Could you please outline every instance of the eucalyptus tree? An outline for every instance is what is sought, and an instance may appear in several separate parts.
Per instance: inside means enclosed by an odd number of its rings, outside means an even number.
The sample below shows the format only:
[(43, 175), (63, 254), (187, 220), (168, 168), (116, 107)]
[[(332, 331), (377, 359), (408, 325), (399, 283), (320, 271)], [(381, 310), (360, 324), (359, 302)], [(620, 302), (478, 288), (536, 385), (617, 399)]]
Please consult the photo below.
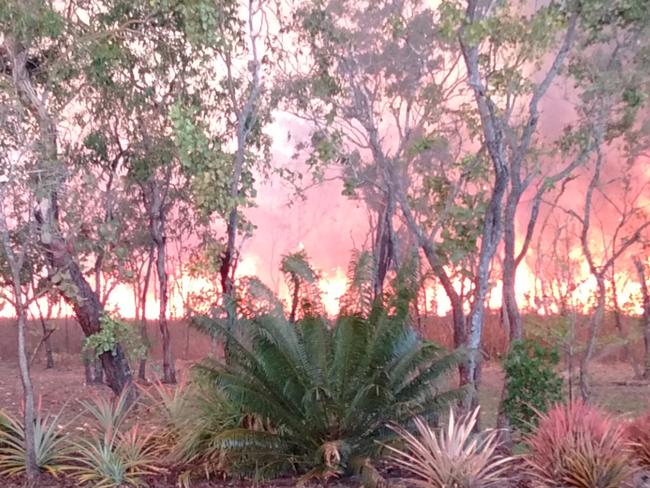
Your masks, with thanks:
[[(604, 91), (598, 75), (590, 76), (584, 71), (585, 63), (575, 59), (590, 49), (606, 51), (612, 41), (624, 51), (628, 41), (607, 35), (606, 30), (610, 24), (615, 31), (629, 12), (626, 5), (611, 5), (597, 2), (588, 6), (570, 1), (532, 7), (522, 15), (522, 6), (513, 2), (481, 2), (470, 0), (462, 3), (443, 3), (441, 20), (453, 22), (472, 98), (468, 111), (490, 165), (490, 173), (486, 182), (490, 194), (481, 231), (475, 297), (469, 316), (469, 373), (472, 383), (478, 383), (481, 338), (491, 263), (506, 229), (504, 269), (504, 292), (506, 315), (512, 323), (514, 337), (521, 336), (521, 325), (514, 294), (514, 272), (527, 248), (527, 241), (517, 257), (514, 250), (514, 224), (517, 207), (523, 192), (535, 177), (542, 175), (542, 182), (536, 197), (538, 206), (545, 189), (570, 176), (574, 169), (587, 162), (609, 135), (607, 131), (617, 121), (621, 112), (629, 114), (625, 91), (616, 98), (616, 89)], [(565, 151), (558, 153), (566, 159), (553, 170), (543, 169), (545, 152), (549, 153), (548, 138), (541, 132), (543, 116), (558, 117), (542, 108), (549, 103), (553, 83), (568, 80), (575, 84), (574, 100), (578, 120), (568, 121), (555, 143)], [(645, 24), (640, 18), (634, 20), (636, 27), (623, 26), (623, 38), (637, 38), (637, 31)], [(535, 203), (532, 217), (529, 221), (529, 232), (535, 227)], [(617, 47), (606, 56), (610, 61), (617, 58)], [(597, 93), (609, 95), (598, 99)]]
[[(10, 1), (0, 5), (0, 30), (2, 34), (2, 99), (18, 102), (21, 113), (20, 123), (31, 130), (29, 139), (22, 139), (17, 149), (18, 153), (29, 151), (33, 153), (34, 167), (29, 174), (22, 175), (25, 179), (25, 188), (34, 198), (33, 214), (40, 250), (47, 263), (49, 279), (66, 302), (70, 304), (86, 337), (101, 331), (102, 304), (84, 274), (76, 248), (82, 239), (67, 224), (74, 220), (66, 207), (71, 195), (68, 185), (69, 155), (70, 139), (77, 130), (73, 120), (67, 117), (76, 101), (84, 79), (79, 57), (85, 52), (86, 41), (112, 35), (107, 31), (96, 31), (92, 22), (88, 25), (83, 6), (72, 3), (56, 6), (36, 1)], [(104, 352), (100, 356), (109, 386), (117, 393), (131, 384), (131, 373), (121, 345), (117, 342), (112, 351)], [(117, 23), (112, 27), (118, 32), (122, 27)], [(5, 125), (0, 130), (7, 132)]]
[(219, 276), (222, 294), (220, 306), (230, 330), (234, 325), (236, 317), (236, 296), (235, 273), (239, 256), (238, 235), (250, 235), (254, 226), (244, 217), (244, 209), (252, 205), (256, 194), (255, 179), (270, 172), (270, 138), (262, 130), (269, 121), (272, 104), (269, 89), (265, 82), (271, 75), (271, 63), (276, 51), (272, 29), (270, 2), (263, 0), (250, 0), (243, 5), (236, 1), (229, 0), (217, 4), (208, 1), (198, 2), (207, 39), (212, 42), (212, 72), (204, 91), (197, 90), (195, 95), (179, 98), (172, 114), (174, 125), (174, 139), (179, 152), (184, 173), (188, 175), (195, 205), (202, 218), (209, 221), (214, 233), (222, 224), (226, 227), (219, 258)]
[[(437, 11), (417, 1), (383, 1), (366, 4), (341, 0), (299, 3), (292, 28), (297, 55), (284, 64), (285, 82), (283, 88), (288, 95), (286, 109), (306, 120), (312, 130), (307, 143), (300, 141), (298, 149), (308, 151), (307, 163), (319, 178), (331, 167), (337, 168), (344, 182), (344, 193), (365, 200), (376, 215), (373, 243), (372, 282), (375, 299), (380, 295), (388, 269), (398, 269), (409, 242), (400, 242), (400, 227), (406, 230), (407, 239), (419, 247), (451, 303), (455, 345), (460, 346), (466, 342), (466, 321), (464, 297), (456, 284), (472, 278), (470, 269), (460, 269), (460, 264), (474, 259), (486, 195), (482, 187), (487, 167), (481, 151), (470, 151), (463, 141), (464, 115), (460, 105), (466, 89), (460, 65), (460, 50), (450, 42), (448, 29), (439, 27)], [(466, 382), (465, 368), (461, 366), (461, 381)]]
[[(17, 351), (20, 378), (23, 389), (23, 418), (25, 429), (25, 471), (29, 482), (33, 483), (39, 474), (37, 465), (34, 428), (35, 418), (35, 407), (33, 386), (30, 374), (30, 364), (26, 341), (26, 335), (29, 307), (48, 290), (47, 286), (41, 286), (43, 276), (44, 260), (39, 256), (37, 224), (32, 210), (38, 199), (33, 188), (41, 188), (42, 182), (33, 183), (34, 175), (38, 175), (38, 149), (28, 143), (39, 129), (25, 121), (29, 117), (19, 101), (6, 95), (5, 88), (12, 85), (5, 66), (0, 83), (3, 89), (0, 107), (0, 124), (3, 129), (3, 137), (0, 143), (0, 284), (3, 290), (3, 298), (13, 306), (17, 322), (18, 336)], [(4, 292), (8, 287), (10, 291), (7, 296)], [(37, 281), (40, 286), (32, 286)]]

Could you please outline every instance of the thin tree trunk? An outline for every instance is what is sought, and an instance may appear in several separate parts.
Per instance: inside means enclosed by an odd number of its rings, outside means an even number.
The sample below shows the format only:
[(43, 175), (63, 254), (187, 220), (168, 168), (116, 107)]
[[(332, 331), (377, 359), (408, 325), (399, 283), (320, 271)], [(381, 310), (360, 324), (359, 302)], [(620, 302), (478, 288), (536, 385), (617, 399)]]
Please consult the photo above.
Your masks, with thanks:
[[(153, 256), (154, 250), (153, 246), (150, 246), (149, 250), (147, 266), (141, 295), (139, 301), (140, 327), (140, 331), (141, 339), (148, 349), (149, 347), (149, 340), (147, 328), (146, 307), (151, 276), (153, 265)], [(146, 369), (147, 357), (140, 358), (138, 376), (141, 381), (146, 382)]]
[(478, 405), (478, 389), (480, 384), (481, 370), (481, 354), (480, 349), (484, 322), (485, 304), (488, 289), (491, 263), (501, 239), (503, 224), (502, 202), (506, 191), (508, 174), (504, 164), (494, 157), (493, 162), (495, 177), (493, 190), (486, 215), (481, 237), (481, 244), (478, 261), (478, 267), (475, 282), (474, 302), (469, 316), (468, 359), (468, 369), (469, 383), (472, 387), (465, 401), (465, 407), (468, 411)]
[(18, 332), (18, 356), (20, 377), (23, 389), (25, 449), (25, 466), (27, 478), (30, 483), (34, 483), (39, 475), (39, 469), (36, 460), (35, 440), (34, 433), (35, 412), (33, 386), (30, 375), (26, 341), (26, 307), (23, 302), (23, 293), (21, 287), (21, 273), (23, 266), (25, 254), (25, 247), (18, 256), (14, 252), (11, 244), (8, 225), (4, 207), (4, 192), (0, 186), (0, 226), (0, 237), (11, 273)]
[[(235, 208), (230, 211), (227, 227), (227, 244), (222, 259), (220, 269), (220, 276), (223, 298), (223, 306), (226, 313), (226, 322), (227, 330), (232, 333), (234, 329), (236, 321), (236, 300), (234, 284), (234, 273), (237, 262), (235, 249), (238, 217), (238, 210)], [(224, 357), (228, 362), (229, 354), (229, 341), (227, 338), (224, 345)], [(238, 191), (234, 193), (237, 195)]]
[(31, 483), (38, 477), (39, 473), (36, 456), (34, 430), (35, 414), (33, 387), (29, 371), (29, 363), (27, 355), (25, 334), (26, 324), (26, 312), (22, 303), (21, 292), (19, 287), (14, 286), (18, 317), (18, 353), (20, 374), (23, 391), (24, 415), (24, 425), (26, 457), (25, 461), (27, 478)]
[(168, 295), (168, 275), (166, 269), (166, 233), (165, 229), (166, 215), (165, 202), (157, 182), (153, 178), (145, 183), (145, 202), (148, 207), (150, 222), (150, 232), (156, 251), (156, 267), (159, 289), (159, 327), (162, 341), (163, 371), (163, 383), (176, 383), (176, 374), (167, 319)]
[(171, 346), (171, 339), (168, 326), (167, 318), (168, 296), (168, 276), (165, 267), (165, 249), (164, 240), (158, 244), (156, 268), (159, 282), (160, 290), (159, 326), (162, 338), (163, 360), (163, 382), (168, 383), (176, 383), (176, 375), (174, 361)]
[(518, 265), (515, 255), (515, 216), (518, 204), (521, 194), (517, 188), (517, 191), (513, 190), (509, 195), (505, 211), (504, 226), (504, 254), (502, 274), (502, 314), (504, 325), (508, 327), (506, 331), (509, 341), (521, 340), (523, 336), (523, 327), (522, 320), (517, 301), (515, 290), (516, 271)]
[[(249, 61), (249, 68), (252, 76), (248, 95), (242, 106), (240, 98), (234, 90), (235, 83), (229, 83), (229, 97), (237, 116), (237, 147), (233, 163), (233, 172), (229, 184), (229, 192), (232, 203), (227, 222), (227, 239), (226, 248), (222, 256), (220, 273), (224, 307), (226, 312), (227, 328), (232, 331), (236, 322), (236, 300), (234, 282), (234, 275), (237, 265), (236, 240), (239, 220), (238, 207), (242, 177), (246, 160), (246, 150), (251, 132), (256, 125), (258, 114), (258, 100), (261, 88), (260, 72), (261, 64), (258, 59), (257, 42), (257, 36), (253, 22), (254, 11), (249, 0), (248, 22), (251, 57)], [(228, 81), (234, 82), (233, 73), (233, 61), (230, 54), (226, 54), (225, 64)], [(224, 346), (225, 359), (228, 360), (228, 340)]]
[(594, 352), (599, 331), (603, 321), (605, 305), (606, 290), (604, 277), (600, 274), (596, 275), (597, 285), (597, 302), (596, 309), (590, 319), (589, 324), (589, 336), (585, 350), (580, 363), (580, 373), (579, 384), (581, 396), (584, 402), (588, 402), (591, 394), (591, 389), (589, 373), (589, 366)]
[(650, 379), (650, 292), (646, 278), (644, 265), (640, 259), (636, 258), (634, 262), (638, 274), (641, 287), (642, 295), (643, 312), (642, 316), (643, 324), (644, 344), (645, 348), (643, 374), (644, 379)]
[(629, 362), (633, 370), (635, 378), (641, 378), (643, 375), (643, 371), (638, 365), (634, 354), (630, 347), (628, 338), (625, 332), (622, 320), (622, 316), (618, 296), (615, 269), (612, 264), (611, 276), (612, 298), (613, 306), (614, 320), (618, 335), (623, 342), (622, 348), (623, 350), (624, 360)]

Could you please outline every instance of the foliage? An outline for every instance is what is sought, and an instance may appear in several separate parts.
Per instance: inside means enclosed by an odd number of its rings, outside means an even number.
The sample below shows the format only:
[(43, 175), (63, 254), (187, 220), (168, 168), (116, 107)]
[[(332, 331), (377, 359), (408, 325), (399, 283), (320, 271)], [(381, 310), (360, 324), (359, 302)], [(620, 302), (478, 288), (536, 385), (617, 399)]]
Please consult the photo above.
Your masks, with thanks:
[(634, 470), (626, 446), (623, 427), (610, 417), (597, 409), (580, 402), (575, 402), (567, 405), (558, 404), (547, 413), (540, 416), (538, 427), (526, 440), (528, 446), (527, 463), (532, 479), (538, 488), (618, 488), (633, 475)]
[[(57, 475), (66, 469), (65, 457), (67, 450), (65, 445), (66, 437), (60, 430), (60, 415), (49, 416), (42, 416), (38, 410), (35, 417), (34, 432), (34, 443), (36, 459), (36, 463), (39, 469), (52, 475)], [(25, 434), (23, 422), (4, 412), (0, 411), (0, 476), (16, 476), (24, 473), (26, 456), (25, 447)]]
[(372, 254), (366, 251), (353, 251), (352, 258), (348, 266), (348, 270), (347, 274), (348, 278), (347, 289), (341, 300), (341, 309), (347, 314), (361, 313), (366, 314), (370, 312), (375, 300), (372, 280), (373, 272), (373, 258)]
[(147, 348), (138, 332), (133, 327), (122, 321), (114, 318), (105, 313), (100, 320), (102, 326), (100, 330), (84, 339), (84, 352), (88, 352), (97, 357), (104, 353), (109, 352), (114, 355), (116, 355), (118, 344), (125, 348), (127, 356), (132, 364), (141, 359), (146, 358), (147, 354)]
[(290, 291), (291, 301), (291, 314), (290, 321), (295, 321), (298, 311), (302, 317), (322, 315), (323, 309), (320, 298), (320, 291), (318, 287), (318, 274), (313, 268), (305, 251), (300, 251), (285, 255), (282, 258), (280, 270), (284, 274), (287, 285)]
[[(226, 430), (238, 428), (244, 425), (251, 425), (251, 417), (243, 415), (237, 404), (233, 404), (221, 390), (199, 380), (194, 382), (185, 392), (182, 407), (178, 409), (172, 423), (168, 424), (175, 434), (175, 443), (171, 452), (171, 460), (184, 468), (186, 477), (200, 475), (208, 477), (221, 473), (228, 468), (227, 459), (222, 450), (219, 435)], [(174, 407), (168, 403), (168, 415), (172, 413)]]
[(544, 412), (549, 406), (558, 402), (562, 399), (562, 379), (555, 370), (560, 358), (557, 349), (545, 347), (535, 341), (523, 340), (525, 341), (514, 341), (504, 364), (506, 379), (507, 395), (504, 402), (503, 408), (512, 426), (522, 431), (527, 432), (534, 426), (539, 412)]
[(627, 426), (626, 425), (625, 435), (631, 449), (634, 459), (638, 462), (640, 466), (647, 470), (650, 469), (650, 413), (649, 413), (636, 419)]
[[(237, 339), (217, 323), (212, 326), (231, 338), (231, 354), (227, 363), (210, 359), (202, 362), (196, 369), (200, 376), (251, 421), (249, 425), (223, 430), (211, 439), (212, 447), (221, 451), (233, 468), (264, 473), (291, 470), (310, 476), (330, 476), (353, 471), (354, 466), (367, 465), (362, 460), (377, 454), (378, 443), (392, 435), (386, 423), (402, 425), (414, 416), (432, 417), (448, 402), (459, 397), (459, 390), (440, 392), (439, 382), (464, 356), (459, 350), (448, 354), (432, 343), (419, 338), (408, 322), (408, 305), (397, 300), (391, 313), (376, 307), (370, 316), (340, 316), (332, 329), (321, 317), (307, 317), (293, 324), (280, 315), (265, 315), (254, 318), (248, 326), (246, 340)], [(211, 321), (206, 316), (197, 321)]]
[(421, 418), (415, 418), (416, 436), (406, 428), (399, 426), (392, 427), (406, 445), (405, 450), (391, 446), (386, 446), (391, 452), (390, 460), (416, 477), (415, 484), (424, 488), (446, 488), (451, 487), (496, 488), (508, 485), (507, 475), (513, 458), (500, 456), (497, 452), (499, 446), (498, 431), (493, 430), (475, 434), (474, 430), (479, 412), (478, 406), (473, 412), (456, 420), (451, 409), (448, 426), (438, 431)]
[(126, 417), (130, 411), (128, 391), (111, 400), (98, 398), (91, 402), (83, 402), (85, 409), (94, 419), (88, 436), (72, 442), (73, 454), (69, 455), (70, 471), (80, 483), (88, 483), (97, 488), (116, 488), (124, 486), (146, 486), (143, 478), (150, 475), (158, 474), (164, 471), (161, 467), (156, 444), (152, 440), (152, 434), (143, 434), (137, 424), (127, 430), (124, 426)]

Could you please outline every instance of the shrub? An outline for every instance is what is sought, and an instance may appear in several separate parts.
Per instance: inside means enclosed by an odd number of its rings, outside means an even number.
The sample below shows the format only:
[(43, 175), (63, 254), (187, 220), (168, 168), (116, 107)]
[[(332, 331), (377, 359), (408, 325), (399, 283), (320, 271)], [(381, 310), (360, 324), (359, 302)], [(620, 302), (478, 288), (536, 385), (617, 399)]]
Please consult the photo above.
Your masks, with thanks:
[(606, 414), (581, 402), (575, 402), (568, 405), (558, 405), (545, 414), (540, 415), (538, 427), (527, 439), (528, 449), (527, 462), (535, 486), (542, 488), (618, 488), (633, 475), (630, 456), (626, 448), (623, 427)]
[[(266, 315), (252, 319), (247, 329), (248, 338), (243, 341), (222, 328), (230, 343), (228, 362), (206, 360), (197, 367), (199, 374), (225, 396), (225, 400), (241, 411), (248, 425), (227, 429), (210, 437), (211, 446), (226, 455), (230, 466), (263, 474), (291, 470), (310, 476), (329, 476), (346, 473), (367, 465), (366, 459), (377, 454), (378, 442), (393, 434), (386, 426), (390, 422), (401, 426), (416, 415), (430, 418), (451, 400), (458, 398), (459, 391), (440, 392), (440, 379), (463, 359), (460, 351), (448, 354), (432, 343), (420, 339), (408, 323), (408, 307), (398, 304), (391, 313), (377, 307), (368, 318), (357, 316), (341, 316), (332, 329), (323, 318), (309, 317), (292, 324), (280, 315)], [(219, 328), (216, 323), (207, 328)]]
[(650, 470), (650, 413), (636, 419), (627, 426), (625, 433), (634, 458), (643, 469)]
[[(35, 415), (34, 434), (34, 442), (36, 458), (36, 463), (40, 470), (55, 476), (65, 470), (65, 437), (59, 430), (60, 414), (43, 416), (38, 408)], [(25, 446), (25, 434), (23, 422), (5, 412), (0, 411), (0, 475), (7, 476), (14, 476), (23, 474), (25, 470), (26, 451)]]
[(156, 444), (152, 440), (152, 434), (143, 434), (137, 426), (125, 429), (125, 421), (130, 409), (127, 391), (114, 400), (97, 399), (92, 402), (84, 402), (85, 409), (92, 416), (93, 422), (88, 435), (77, 440), (72, 444), (74, 454), (68, 458), (71, 465), (69, 469), (79, 482), (91, 484), (96, 488), (116, 488), (126, 486), (145, 486), (144, 477), (165, 471), (159, 466), (159, 457)]
[(438, 431), (432, 428), (427, 422), (420, 418), (415, 418), (416, 436), (403, 427), (398, 426), (392, 427), (405, 444), (406, 449), (402, 450), (391, 446), (386, 447), (393, 453), (389, 459), (416, 477), (415, 484), (424, 488), (443, 488), (456, 487), (489, 488), (503, 487), (508, 485), (508, 471), (513, 458), (500, 456), (496, 451), (499, 446), (498, 431), (493, 430), (473, 435), (479, 410), (477, 407), (472, 413), (456, 421), (452, 410), (450, 413), (448, 426)]
[(153, 384), (146, 394), (154, 408), (158, 424), (154, 439), (159, 447), (160, 454), (179, 469), (179, 486), (190, 486), (191, 478), (199, 476), (210, 477), (215, 474), (221, 474), (224, 468), (222, 452), (215, 440), (216, 436), (224, 430), (241, 426), (242, 413), (227, 401), (222, 391), (196, 381), (190, 383), (183, 377), (177, 386), (165, 385), (159, 382)]
[(524, 432), (528, 432), (534, 427), (539, 412), (544, 412), (549, 406), (558, 402), (562, 399), (562, 378), (554, 371), (560, 359), (556, 348), (547, 348), (534, 341), (514, 341), (504, 364), (507, 393), (503, 406), (504, 412), (513, 427)]

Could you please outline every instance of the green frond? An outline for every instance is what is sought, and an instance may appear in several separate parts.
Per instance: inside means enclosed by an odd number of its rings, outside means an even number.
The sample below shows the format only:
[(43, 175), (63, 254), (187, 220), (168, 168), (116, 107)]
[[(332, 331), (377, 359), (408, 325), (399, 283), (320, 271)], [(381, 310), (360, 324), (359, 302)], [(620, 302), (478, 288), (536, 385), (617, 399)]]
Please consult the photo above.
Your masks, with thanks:
[(426, 365), (423, 365), (417, 374), (398, 389), (396, 393), (396, 399), (399, 401), (408, 401), (413, 398), (426, 394), (427, 390), (431, 387), (431, 383), (441, 379), (444, 374), (451, 372), (453, 368), (459, 365), (466, 357), (464, 350), (458, 349), (435, 360)]
[(315, 283), (318, 279), (318, 275), (312, 267), (305, 251), (294, 252), (283, 256), (281, 262), (281, 271), (286, 274), (298, 277), (302, 281), (308, 283)]
[[(417, 336), (399, 302), (407, 299), (407, 292), (388, 310), (376, 304), (369, 315), (341, 315), (331, 329), (327, 319), (309, 314), (293, 324), (280, 314), (265, 314), (249, 318), (244, 339), (237, 338), (218, 323), (210, 326), (231, 342), (227, 364), (210, 358), (195, 367), (196, 383), (217, 392), (230, 409), (240, 413), (240, 424), (213, 422), (200, 426), (199, 433), (184, 437), (189, 453), (184, 459), (202, 461), (213, 470), (227, 467), (231, 470), (255, 472), (282, 469), (326, 477), (351, 472), (353, 458), (375, 456), (379, 450), (377, 442), (395, 435), (386, 427), (388, 423), (407, 424), (413, 415), (430, 416), (457, 394), (440, 389), (444, 376), (462, 357), (460, 350), (449, 353)], [(222, 412), (215, 408), (214, 419)]]

